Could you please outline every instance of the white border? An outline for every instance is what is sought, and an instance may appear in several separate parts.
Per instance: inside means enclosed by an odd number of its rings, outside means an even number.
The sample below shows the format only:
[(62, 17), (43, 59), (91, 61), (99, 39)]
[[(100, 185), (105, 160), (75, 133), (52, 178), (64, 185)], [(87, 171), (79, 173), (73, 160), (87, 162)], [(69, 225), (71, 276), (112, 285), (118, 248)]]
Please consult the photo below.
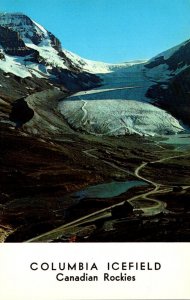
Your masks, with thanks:
[[(190, 274), (190, 243), (104, 243), (85, 243), (77, 244), (73, 243), (41, 244), (43, 243), (23, 244), (0, 244), (0, 299), (5, 300), (52, 300), (75, 299), (190, 299), (190, 286), (189, 282)], [(99, 270), (87, 272), (91, 275), (99, 275), (99, 282), (60, 282), (56, 280), (57, 271), (32, 271), (29, 265), (33, 262), (43, 263), (42, 262), (52, 263), (65, 262), (80, 262), (96, 263)], [(103, 282), (103, 274), (106, 270), (106, 266), (107, 262), (130, 262), (160, 262), (162, 266), (159, 271), (123, 271), (125, 273), (136, 276), (136, 281), (124, 282)], [(78, 271), (66, 271), (67, 275), (83, 275)], [(121, 271), (116, 271), (112, 270), (110, 275), (118, 275)]]

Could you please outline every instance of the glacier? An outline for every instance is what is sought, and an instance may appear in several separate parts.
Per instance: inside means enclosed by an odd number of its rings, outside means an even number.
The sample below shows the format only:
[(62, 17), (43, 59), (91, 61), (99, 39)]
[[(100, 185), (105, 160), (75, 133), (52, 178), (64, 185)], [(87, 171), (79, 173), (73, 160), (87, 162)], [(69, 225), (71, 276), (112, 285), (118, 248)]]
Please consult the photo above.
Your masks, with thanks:
[(175, 134), (183, 131), (184, 127), (178, 120), (164, 110), (154, 105), (149, 98), (146, 97), (146, 92), (153, 84), (156, 78), (162, 80), (167, 78), (167, 72), (163, 72), (163, 69), (168, 70), (166, 66), (162, 66), (160, 71), (155, 74), (154, 70), (146, 70), (145, 66), (146, 62), (141, 62), (126, 63), (115, 65), (104, 65), (104, 72), (98, 74), (102, 80), (102, 86), (88, 91), (79, 92), (60, 102), (58, 107), (60, 111), (72, 128), (96, 135), (108, 135), (113, 136), (129, 134), (135, 134), (143, 136), (149, 136), (171, 134)]
[[(80, 91), (63, 100), (58, 103), (57, 108), (73, 129), (96, 135), (123, 135), (127, 134), (152, 135), (174, 134), (185, 131), (186, 129), (182, 122), (160, 107), (156, 98), (151, 97), (149, 91), (157, 84), (162, 90), (167, 90), (170, 83), (171, 79), (189, 68), (188, 52), (189, 40), (166, 51), (161, 53), (149, 60), (143, 60), (114, 64), (92, 61), (81, 57), (63, 48), (59, 40), (42, 26), (23, 14), (17, 13), (13, 14), (9, 13), (2, 13), (0, 16), (0, 26), (14, 32), (17, 32), (17, 37), (22, 39), (25, 49), (33, 52), (33, 54), (22, 56), (10, 55), (6, 48), (0, 45), (0, 69), (6, 73), (3, 75), (8, 77), (10, 73), (22, 78), (31, 77), (37, 77), (54, 82), (55, 78), (59, 79), (59, 87), (65, 84), (65, 87), (69, 92)], [(182, 50), (185, 60), (181, 62), (179, 52)], [(92, 81), (89, 80), (92, 75)], [(81, 86), (82, 79), (84, 81)], [(72, 82), (68, 84), (69, 80)]]

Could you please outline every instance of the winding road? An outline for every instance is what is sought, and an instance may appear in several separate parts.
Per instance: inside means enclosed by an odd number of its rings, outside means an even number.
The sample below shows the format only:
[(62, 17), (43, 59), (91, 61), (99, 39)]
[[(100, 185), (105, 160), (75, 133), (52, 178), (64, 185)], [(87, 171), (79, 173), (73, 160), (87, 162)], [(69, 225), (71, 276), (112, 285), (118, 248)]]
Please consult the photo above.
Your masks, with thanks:
[[(103, 134), (94, 133), (87, 130), (88, 115), (87, 104), (91, 94), (95, 100), (99, 98), (101, 93), (112, 93), (112, 99), (135, 99), (147, 102), (146, 92), (156, 78), (149, 78), (146, 73), (143, 65), (138, 65), (129, 69), (125, 68), (118, 72), (105, 74), (104, 79), (105, 88), (99, 88), (84, 92), (80, 92), (68, 98), (68, 100), (80, 100), (82, 104), (81, 107), (82, 115), (80, 122), (86, 131), (90, 134), (98, 136), (108, 135), (119, 128), (114, 129)], [(104, 164), (106, 164), (113, 168), (126, 174), (135, 175), (138, 179), (148, 183), (150, 187), (149, 190), (140, 194), (130, 197), (127, 201), (133, 205), (135, 211), (141, 210), (143, 214), (148, 216), (157, 214), (165, 210), (166, 204), (153, 198), (155, 194), (172, 191), (172, 187), (167, 187), (147, 178), (142, 175), (142, 171), (150, 164), (159, 163), (175, 158), (177, 158), (190, 155), (188, 154), (171, 156), (154, 161), (148, 162), (143, 162), (135, 169), (134, 173), (127, 170), (105, 159), (99, 157), (93, 152), (99, 149), (94, 149), (83, 150), (83, 153), (87, 156), (100, 161)], [(31, 239), (26, 242), (50, 241), (52, 237), (57, 238), (63, 236), (66, 231), (70, 229), (74, 232), (74, 228), (92, 221), (106, 217), (111, 215), (112, 208), (125, 203), (126, 200), (84, 216), (39, 236)], [(140, 199), (145, 199), (147, 203), (150, 202), (150, 206), (143, 206), (138, 205), (138, 208), (135, 208), (137, 199), (140, 205)], [(120, 128), (126, 129), (127, 125), (124, 120), (121, 119), (121, 124)], [(158, 146), (160, 152), (167, 150), (158, 143), (154, 143)], [(97, 97), (94, 97), (96, 93)]]
[[(161, 185), (151, 180), (144, 177), (144, 176), (140, 175), (140, 171), (142, 171), (148, 164), (152, 164), (169, 160), (174, 158), (185, 157), (190, 155), (190, 154), (187, 154), (171, 156), (154, 161), (150, 162), (142, 162), (142, 164), (136, 168), (134, 174), (130, 172), (123, 168), (121, 168), (113, 163), (109, 162), (110, 161), (103, 160), (91, 152), (98, 149), (91, 149), (82, 151), (88, 156), (100, 160), (105, 163), (116, 169), (126, 173), (134, 175), (139, 179), (144, 181), (153, 186), (153, 189), (147, 192), (131, 197), (127, 201), (133, 205), (135, 200), (141, 199), (145, 199), (148, 201), (155, 202), (155, 205), (151, 205), (148, 207), (139, 207), (138, 209), (134, 208), (134, 211), (139, 210), (143, 211), (143, 214), (147, 216), (154, 215), (164, 211), (166, 204), (163, 202), (149, 197), (157, 193), (168, 192), (173, 189), (168, 188), (164, 188), (160, 189)], [(103, 218), (111, 216), (111, 210), (115, 207), (119, 205), (123, 205), (126, 200), (110, 206), (92, 213), (82, 217), (78, 219), (63, 225), (57, 228), (39, 236), (33, 238), (25, 242), (48, 242), (53, 237), (59, 238), (59, 237), (63, 236), (65, 232), (72, 228), (76, 228), (78, 226)]]
[[(152, 190), (141, 195), (141, 198), (148, 200), (154, 201), (155, 203), (155, 205), (153, 206), (147, 207), (143, 207), (139, 208), (142, 209), (145, 215), (153, 215), (162, 212), (166, 206), (166, 205), (164, 202), (156, 200), (157, 199), (151, 198), (149, 196), (157, 193), (168, 192), (172, 190), (173, 189), (168, 188), (160, 189), (161, 185), (162, 184), (159, 184), (146, 178), (139, 174), (139, 172), (149, 164), (159, 163), (162, 162), (176, 158), (189, 156), (189, 154), (183, 154), (185, 155), (180, 155), (170, 156), (165, 158), (150, 162), (143, 162), (135, 171), (135, 175), (140, 179), (154, 186), (153, 190)], [(132, 203), (134, 199), (129, 199), (128, 202)]]

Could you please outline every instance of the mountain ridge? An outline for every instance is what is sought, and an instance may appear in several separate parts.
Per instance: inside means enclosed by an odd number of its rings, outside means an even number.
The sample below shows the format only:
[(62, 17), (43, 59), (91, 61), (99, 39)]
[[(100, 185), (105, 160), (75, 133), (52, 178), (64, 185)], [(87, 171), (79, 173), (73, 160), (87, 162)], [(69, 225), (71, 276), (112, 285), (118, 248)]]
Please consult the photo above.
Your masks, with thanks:
[[(40, 25), (23, 14), (18, 13), (18, 14), (5, 13), (0, 15), (0, 48), (1, 56), (4, 56), (1, 62), (1, 69), (7, 72), (8, 71), (13, 74), (22, 78), (35, 76), (35, 77), (48, 79), (53, 83), (62, 85), (71, 90), (75, 91), (87, 88), (86, 80), (92, 87), (97, 85), (99, 80), (95, 75), (87, 74), (84, 72), (69, 59), (62, 50), (61, 43), (55, 36)], [(78, 81), (75, 79), (79, 77)]]
[[(76, 93), (59, 104), (57, 108), (73, 128), (94, 134), (103, 134), (114, 131), (114, 135), (127, 134), (153, 135), (158, 134), (176, 133), (186, 130), (183, 122), (190, 126), (189, 107), (189, 95), (186, 91), (190, 85), (188, 77), (190, 64), (190, 44), (189, 40), (161, 53), (147, 61), (136, 61), (117, 64), (109, 64), (87, 60), (63, 48), (60, 41), (50, 32), (27, 16), (21, 13), (5, 13), (0, 15), (0, 68), (4, 73), (6, 77), (13, 76), (22, 80), (26, 78), (45, 83), (41, 84), (51, 89), (55, 87), (69, 93)], [(104, 113), (100, 120), (96, 114), (100, 105)], [(120, 111), (110, 108), (115, 106), (114, 101), (120, 101)], [(164, 110), (166, 123), (163, 132), (163, 118)], [(75, 110), (79, 117), (73, 119), (73, 114)], [(121, 132), (114, 128), (127, 128)], [(28, 86), (28, 95), (33, 92)], [(91, 113), (87, 112), (89, 104), (91, 108)], [(156, 128), (152, 128), (156, 120)], [(111, 120), (108, 125), (106, 120)], [(139, 112), (139, 108), (138, 101), (141, 107)]]

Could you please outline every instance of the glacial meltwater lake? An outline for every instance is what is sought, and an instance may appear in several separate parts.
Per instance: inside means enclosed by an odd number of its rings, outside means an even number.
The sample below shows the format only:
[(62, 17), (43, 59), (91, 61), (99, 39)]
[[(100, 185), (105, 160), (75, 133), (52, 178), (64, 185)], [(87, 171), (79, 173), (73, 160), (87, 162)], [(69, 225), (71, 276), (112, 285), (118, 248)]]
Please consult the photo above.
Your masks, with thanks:
[(148, 184), (144, 182), (139, 180), (135, 180), (137, 181), (126, 181), (122, 182), (118, 181), (113, 181), (109, 183), (97, 184), (99, 185), (90, 186), (83, 190), (81, 190), (72, 194), (72, 197), (77, 199), (80, 200), (87, 198), (110, 198), (118, 196), (123, 193), (124, 193), (130, 189), (130, 188), (135, 187), (146, 185)]

